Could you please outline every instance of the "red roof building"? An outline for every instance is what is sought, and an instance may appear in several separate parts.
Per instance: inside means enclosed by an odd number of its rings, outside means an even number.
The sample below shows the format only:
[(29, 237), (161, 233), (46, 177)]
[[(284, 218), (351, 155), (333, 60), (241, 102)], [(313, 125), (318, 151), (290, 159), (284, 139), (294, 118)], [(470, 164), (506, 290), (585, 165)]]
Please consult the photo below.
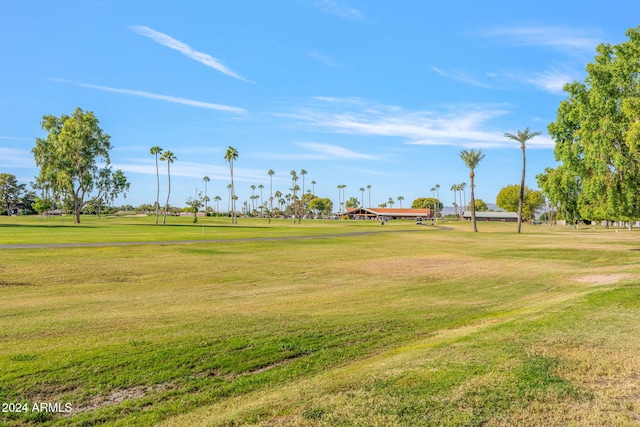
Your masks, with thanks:
[(348, 208), (346, 214), (353, 219), (380, 219), (381, 217), (385, 217), (389, 219), (404, 219), (431, 218), (431, 210), (428, 208), (424, 209), (402, 208)]

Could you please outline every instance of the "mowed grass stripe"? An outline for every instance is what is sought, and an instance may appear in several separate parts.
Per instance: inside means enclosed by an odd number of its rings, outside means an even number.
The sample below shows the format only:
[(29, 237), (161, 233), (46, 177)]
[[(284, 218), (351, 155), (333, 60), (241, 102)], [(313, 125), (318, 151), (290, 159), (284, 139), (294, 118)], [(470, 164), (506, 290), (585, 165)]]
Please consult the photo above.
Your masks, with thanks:
[[(451, 231), (357, 235), (314, 240), (250, 241), (187, 245), (5, 250), (1, 261), (3, 306), (0, 318), (2, 353), (0, 379), (1, 398), (73, 402), (75, 409), (71, 417), (53, 415), (39, 421), (51, 425), (119, 424), (154, 425), (161, 422), (198, 425), (421, 425), (445, 424), (464, 425), (532, 418), (553, 403), (566, 399), (581, 408), (596, 394), (567, 369), (558, 343), (571, 341), (575, 346), (586, 340), (580, 327), (586, 315), (598, 314), (610, 324), (609, 335), (627, 318), (636, 323), (638, 308), (631, 305), (621, 312), (611, 309), (618, 299), (590, 299), (620, 289), (633, 289), (638, 272), (635, 235), (592, 230), (571, 233), (528, 228), (525, 235), (515, 236), (506, 225), (493, 225), (479, 236), (467, 232), (464, 224)], [(628, 354), (635, 349), (625, 331), (615, 341)], [(564, 254), (564, 249), (581, 244), (592, 245), (589, 253)], [(632, 420), (633, 408), (616, 412), (621, 419)], [(13, 414), (6, 422), (27, 423), (30, 418)], [(614, 276), (621, 279), (604, 285), (593, 278)], [(361, 231), (362, 224), (340, 225), (340, 230)], [(614, 359), (605, 354), (599, 361), (604, 367)], [(592, 342), (590, 351), (599, 351), (598, 342)], [(586, 327), (600, 329), (599, 320)], [(553, 413), (560, 418), (566, 405)], [(611, 240), (617, 248), (612, 258)], [(544, 398), (551, 389), (554, 399)]]

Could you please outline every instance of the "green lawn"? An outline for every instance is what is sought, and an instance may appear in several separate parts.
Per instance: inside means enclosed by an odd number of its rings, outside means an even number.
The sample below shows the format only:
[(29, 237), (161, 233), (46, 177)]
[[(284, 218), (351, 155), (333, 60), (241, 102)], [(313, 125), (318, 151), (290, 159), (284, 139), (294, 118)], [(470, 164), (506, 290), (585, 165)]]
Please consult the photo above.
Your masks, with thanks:
[[(212, 243), (10, 249), (0, 249), (0, 402), (28, 403), (28, 413), (0, 413), (0, 425), (111, 425), (222, 426), (245, 425), (277, 426), (586, 425), (637, 425), (640, 414), (640, 341), (640, 244), (638, 232), (526, 226), (522, 235), (515, 235), (515, 224), (479, 224), (480, 234), (469, 233), (470, 224), (447, 223), (448, 230), (392, 220), (385, 228), (375, 221), (306, 221), (294, 225), (285, 220), (243, 220), (235, 227), (226, 219), (207, 218), (195, 226), (183, 218), (171, 218), (169, 226), (152, 226), (153, 218), (86, 219), (79, 227), (57, 218), (46, 220), (0, 217), (0, 244), (13, 243), (220, 240)], [(65, 415), (31, 411), (35, 402), (69, 403), (73, 410)], [(315, 239), (295, 239), (291, 236), (323, 236)]]

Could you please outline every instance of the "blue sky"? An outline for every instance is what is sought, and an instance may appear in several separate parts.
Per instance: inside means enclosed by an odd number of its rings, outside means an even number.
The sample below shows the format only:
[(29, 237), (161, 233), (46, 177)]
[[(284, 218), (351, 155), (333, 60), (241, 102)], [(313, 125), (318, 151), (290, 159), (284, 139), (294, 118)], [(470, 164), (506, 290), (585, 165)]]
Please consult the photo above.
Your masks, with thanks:
[[(187, 197), (205, 189), (201, 177), (209, 175), (208, 196), (220, 195), (226, 202), (229, 168), (223, 157), (227, 146), (233, 146), (241, 153), (235, 166), (236, 192), (241, 203), (251, 195), (250, 185), (264, 185), (265, 201), (269, 190), (268, 169), (274, 169), (273, 189), (290, 193), (290, 170), (306, 169), (305, 190), (315, 181), (315, 194), (338, 201), (337, 185), (346, 184), (345, 195), (361, 198), (359, 188), (371, 185), (372, 206), (402, 195), (405, 208), (417, 197), (431, 197), (430, 189), (439, 183), (442, 202), (452, 205), (451, 185), (468, 181), (468, 171), (458, 156), (461, 149), (480, 148), (487, 154), (476, 171), (476, 196), (492, 204), (501, 187), (519, 182), (522, 162), (520, 147), (502, 136), (527, 127), (543, 133), (528, 143), (527, 186), (536, 187), (535, 175), (554, 164), (553, 143), (545, 132), (564, 96), (563, 83), (585, 79), (584, 66), (593, 59), (598, 42), (619, 43), (626, 40), (625, 30), (637, 26), (640, 7), (636, 0), (515, 2), (511, 1), (456, 2), (360, 0), (137, 1), (69, 0), (58, 2), (5, 0), (0, 7), (0, 116), (0, 172), (14, 173), (21, 182), (30, 183), (38, 172), (30, 152), (36, 137), (45, 137), (40, 125), (42, 115), (71, 114), (77, 106), (94, 112), (113, 141), (111, 160), (115, 168), (123, 168), (131, 183), (128, 202), (135, 205), (155, 201), (155, 160), (148, 150), (156, 144), (178, 156), (172, 167), (172, 205), (184, 206)], [(161, 201), (166, 195), (166, 165), (162, 164)]]

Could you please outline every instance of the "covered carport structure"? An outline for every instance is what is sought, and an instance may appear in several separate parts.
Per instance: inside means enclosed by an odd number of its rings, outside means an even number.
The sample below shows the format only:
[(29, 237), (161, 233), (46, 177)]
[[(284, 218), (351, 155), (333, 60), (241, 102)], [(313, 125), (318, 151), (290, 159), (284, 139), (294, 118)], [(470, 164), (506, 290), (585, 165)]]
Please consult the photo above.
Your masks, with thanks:
[(402, 208), (394, 209), (396, 208), (349, 208), (345, 214), (349, 216), (352, 219), (373, 219), (378, 220), (382, 218), (382, 217), (390, 219), (410, 219), (414, 220), (418, 218), (428, 219), (432, 217), (431, 210), (428, 208), (424, 209)]

